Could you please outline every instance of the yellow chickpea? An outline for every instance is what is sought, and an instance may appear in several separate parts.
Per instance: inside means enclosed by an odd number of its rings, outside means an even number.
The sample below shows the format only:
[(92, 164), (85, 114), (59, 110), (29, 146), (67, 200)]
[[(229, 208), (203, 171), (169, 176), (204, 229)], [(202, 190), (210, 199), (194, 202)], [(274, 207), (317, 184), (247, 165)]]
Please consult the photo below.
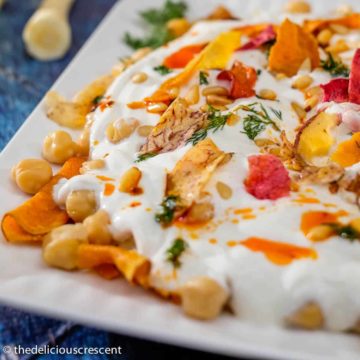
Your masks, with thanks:
[(12, 177), (15, 182), (20, 189), (24, 192), (30, 194), (34, 194), (38, 192), (45, 184), (49, 182), (53, 175), (51, 166), (44, 160), (40, 159), (24, 159), (14, 166), (12, 170)]
[(188, 282), (180, 288), (179, 293), (181, 297), (183, 310), (188, 316), (204, 320), (212, 319), (218, 316), (222, 310), (228, 298), (228, 295), (225, 289), (214, 280), (207, 277), (198, 277)]
[(96, 199), (95, 195), (93, 191), (85, 190), (75, 190), (70, 193), (67, 197), (65, 207), (66, 205), (66, 210), (69, 216), (76, 222), (82, 222), (86, 218), (91, 215), (95, 213), (97, 205)]
[(48, 265), (67, 270), (72, 270), (77, 268), (77, 253), (79, 245), (88, 242), (86, 228), (81, 224), (69, 224), (58, 227), (45, 236), (43, 244), (43, 258)]
[(45, 159), (52, 163), (58, 164), (62, 164), (70, 158), (74, 156), (76, 151), (76, 145), (73, 141), (70, 134), (64, 131), (55, 131), (47, 135), (45, 139), (44, 139), (42, 152)]
[(89, 242), (95, 244), (104, 245), (109, 245), (112, 241), (112, 236), (109, 230), (108, 226), (110, 222), (109, 216), (107, 212), (103, 210), (99, 210), (94, 214), (86, 218), (83, 223), (86, 229), (88, 237)]

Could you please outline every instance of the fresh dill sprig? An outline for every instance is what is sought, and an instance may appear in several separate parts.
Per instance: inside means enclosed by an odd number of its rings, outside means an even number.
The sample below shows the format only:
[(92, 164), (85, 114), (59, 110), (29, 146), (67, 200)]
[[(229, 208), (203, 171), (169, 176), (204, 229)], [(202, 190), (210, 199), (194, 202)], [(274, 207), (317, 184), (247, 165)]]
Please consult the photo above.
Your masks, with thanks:
[(343, 77), (349, 77), (350, 73), (349, 69), (345, 64), (340, 61), (336, 61), (331, 53), (328, 53), (328, 57), (326, 60), (322, 60), (320, 66), (326, 71), (327, 71), (334, 77), (342, 76)]
[[(250, 140), (254, 140), (261, 132), (265, 130), (266, 126), (271, 125), (275, 130), (280, 131), (280, 129), (276, 123), (271, 117), (268, 111), (263, 104), (253, 103), (252, 104), (240, 106), (240, 109), (248, 113), (243, 122), (243, 129), (242, 133), (246, 134)], [(270, 106), (270, 111), (275, 115), (278, 120), (282, 120), (282, 112), (271, 107)], [(260, 106), (260, 111), (255, 107)]]
[(156, 153), (148, 152), (150, 153), (146, 153), (139, 155), (138, 154), (137, 160), (136, 158), (135, 163), (138, 163), (144, 161), (157, 155)]
[(166, 197), (165, 197), (160, 205), (162, 209), (161, 212), (155, 214), (155, 220), (162, 225), (165, 226), (169, 225), (173, 220), (175, 211), (179, 201), (178, 197), (174, 195), (170, 195)]
[(209, 75), (203, 71), (200, 71), (199, 76), (199, 81), (200, 85), (207, 85), (209, 84), (208, 79), (208, 77)]
[(164, 65), (160, 65), (153, 68), (153, 69), (162, 75), (166, 75), (172, 72), (172, 70), (166, 66)]
[(345, 239), (352, 241), (360, 238), (360, 234), (349, 224), (350, 225), (345, 225), (334, 223), (323, 224), (331, 227), (337, 235)]
[(166, 24), (169, 20), (177, 18), (183, 18), (187, 9), (187, 5), (181, 1), (178, 2), (167, 0), (162, 8), (158, 9), (151, 9), (141, 12), (140, 15), (145, 22), (149, 25), (148, 35), (142, 38), (134, 36), (129, 33), (125, 33), (124, 40), (126, 44), (135, 50), (146, 47), (157, 48), (172, 40), (175, 36), (170, 32), (166, 26)]
[(217, 110), (209, 105), (208, 117), (207, 120), (207, 125), (203, 128), (196, 131), (187, 141), (187, 143), (191, 143), (194, 145), (203, 140), (208, 136), (209, 130), (213, 133), (223, 129), (228, 119), (231, 115), (230, 113), (226, 114), (221, 114), (221, 111)]
[(188, 248), (188, 244), (182, 239), (180, 238), (176, 238), (170, 248), (167, 249), (166, 254), (167, 255), (166, 260), (171, 263), (173, 264), (174, 268), (177, 268), (181, 266), (180, 258), (184, 251)]

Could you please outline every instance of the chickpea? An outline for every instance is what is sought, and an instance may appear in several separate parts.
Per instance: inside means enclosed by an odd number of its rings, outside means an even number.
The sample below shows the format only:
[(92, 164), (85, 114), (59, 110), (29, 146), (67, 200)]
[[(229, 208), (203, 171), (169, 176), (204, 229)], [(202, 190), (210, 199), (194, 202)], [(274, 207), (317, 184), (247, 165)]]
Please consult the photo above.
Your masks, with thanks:
[(110, 232), (107, 226), (111, 223), (107, 212), (103, 210), (99, 210), (94, 214), (86, 218), (83, 223), (86, 229), (88, 237), (89, 242), (95, 244), (104, 245), (109, 245), (112, 241), (112, 237)]
[(64, 164), (67, 160), (75, 155), (76, 145), (73, 141), (69, 133), (59, 130), (61, 131), (55, 131), (46, 136), (46, 138), (44, 139), (42, 152), (45, 159), (52, 163), (59, 164)]
[(199, 277), (189, 281), (178, 290), (182, 301), (182, 307), (185, 313), (191, 317), (192, 317), (204, 320), (212, 319), (218, 316), (223, 308), (228, 298), (228, 295), (225, 289), (214, 280), (207, 277)]
[(86, 218), (94, 213), (95, 213), (97, 205), (95, 195), (93, 191), (85, 190), (75, 190), (70, 193), (67, 197), (66, 202), (66, 211), (71, 218), (76, 222), (82, 222)]
[(288, 326), (311, 330), (321, 329), (324, 323), (324, 318), (321, 309), (318, 304), (314, 303), (315, 302), (311, 302), (306, 304), (302, 307), (293, 313), (288, 316), (285, 320)]
[(43, 244), (43, 258), (48, 265), (71, 271), (77, 267), (77, 251), (79, 246), (83, 243), (87, 243), (87, 233), (85, 227), (81, 224), (69, 224), (58, 227), (45, 236)]
[(20, 189), (24, 192), (30, 194), (34, 194), (38, 192), (45, 184), (49, 182), (52, 177), (52, 169), (50, 165), (44, 160), (40, 159), (24, 159), (14, 166), (12, 170), (12, 177), (15, 182)]
[(108, 139), (111, 143), (117, 143), (124, 139), (129, 137), (134, 131), (138, 126), (139, 124), (138, 120), (134, 119), (133, 119), (129, 122), (123, 119), (118, 119), (120, 120), (116, 120), (108, 125), (106, 129), (106, 135)]

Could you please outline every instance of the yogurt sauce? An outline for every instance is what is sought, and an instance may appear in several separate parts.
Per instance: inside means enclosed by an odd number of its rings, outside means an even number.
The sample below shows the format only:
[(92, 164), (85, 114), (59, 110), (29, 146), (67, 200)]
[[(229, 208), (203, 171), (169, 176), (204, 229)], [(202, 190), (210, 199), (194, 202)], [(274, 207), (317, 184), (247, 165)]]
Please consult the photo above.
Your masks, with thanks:
[[(344, 222), (357, 216), (358, 210), (355, 206), (329, 193), (325, 187), (313, 186), (302, 186), (299, 192), (292, 192), (290, 196), (276, 201), (258, 200), (246, 192), (243, 182), (247, 174), (247, 156), (260, 153), (258, 148), (243, 132), (242, 120), (209, 136), (222, 151), (234, 153), (232, 161), (218, 168), (205, 189), (211, 194), (215, 210), (214, 219), (204, 227), (193, 229), (174, 226), (163, 228), (153, 219), (164, 196), (167, 174), (192, 146), (190, 144), (171, 152), (159, 155), (142, 162), (134, 164), (140, 147), (146, 140), (135, 132), (128, 138), (117, 144), (110, 143), (105, 136), (105, 129), (111, 121), (121, 118), (137, 118), (142, 125), (156, 125), (160, 115), (151, 114), (142, 109), (132, 110), (126, 104), (141, 99), (152, 94), (166, 78), (174, 76), (178, 70), (164, 77), (153, 70), (167, 56), (186, 45), (208, 42), (222, 32), (243, 24), (237, 21), (198, 23), (187, 35), (154, 52), (127, 70), (116, 79), (107, 94), (115, 101), (115, 105), (102, 111), (98, 108), (92, 116), (94, 121), (91, 130), (91, 159), (104, 159), (106, 167), (59, 183), (55, 188), (54, 197), (59, 204), (63, 205), (68, 194), (73, 190), (82, 189), (93, 190), (97, 196), (99, 208), (106, 210), (111, 218), (111, 232), (120, 244), (125, 234), (133, 234), (137, 250), (152, 260), (151, 282), (154, 287), (173, 290), (188, 280), (199, 275), (212, 277), (225, 287), (231, 295), (231, 306), (235, 314), (242, 319), (266, 323), (281, 323), (285, 315), (297, 309), (309, 301), (314, 301), (320, 305), (326, 319), (326, 328), (333, 330), (344, 330), (352, 326), (360, 317), (360, 243), (334, 237), (327, 241), (314, 243), (307, 239), (300, 230), (301, 214), (307, 211), (331, 211), (346, 210), (350, 215), (342, 218)], [(278, 96), (278, 102), (262, 100), (257, 98), (238, 99), (232, 106), (257, 102), (281, 111), (284, 119), (276, 122), (286, 133), (290, 140), (294, 140), (295, 129), (299, 124), (297, 116), (290, 106), (292, 102), (304, 103), (303, 93), (290, 87), (294, 79), (278, 80), (265, 69), (267, 59), (260, 50), (237, 51), (229, 62), (228, 68), (237, 60), (262, 71), (256, 83), (256, 92), (265, 88), (274, 90)], [(229, 246), (230, 242), (243, 240), (253, 235), (271, 240), (314, 249), (318, 259), (307, 258), (295, 260), (287, 265), (281, 266), (269, 261), (263, 253), (250, 250), (244, 246)], [(134, 196), (115, 190), (111, 197), (103, 194), (105, 183), (95, 176), (101, 175), (116, 179), (112, 182), (116, 187), (123, 173), (135, 165), (142, 171), (141, 187), (144, 193)], [(175, 273), (172, 264), (166, 260), (166, 251), (179, 236), (190, 245), (181, 258), (182, 265)], [(232, 187), (233, 193), (229, 200), (222, 199), (216, 191), (216, 184), (219, 180)], [(327, 82), (331, 79), (327, 72), (316, 70), (311, 73), (315, 85)], [(130, 78), (139, 71), (147, 72), (149, 78), (144, 84), (134, 84)], [(279, 137), (279, 132), (268, 127), (259, 137), (275, 139)], [(317, 203), (295, 202), (301, 196), (319, 199)], [(195, 75), (193, 80), (181, 91), (183, 96), (191, 85), (199, 81)], [(353, 39), (358, 40), (355, 34), (349, 34)], [(237, 111), (241, 118), (245, 114), (241, 111)], [(216, 75), (212, 73), (210, 80)]]

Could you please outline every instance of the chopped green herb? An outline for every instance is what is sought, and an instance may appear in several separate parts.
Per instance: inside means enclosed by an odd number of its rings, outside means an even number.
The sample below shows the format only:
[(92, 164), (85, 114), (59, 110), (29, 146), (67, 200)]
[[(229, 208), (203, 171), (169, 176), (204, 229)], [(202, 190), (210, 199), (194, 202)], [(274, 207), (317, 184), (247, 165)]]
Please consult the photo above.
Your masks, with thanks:
[(340, 76), (345, 77), (349, 77), (350, 71), (348, 67), (340, 61), (336, 61), (330, 52), (329, 54), (328, 52), (328, 56), (327, 60), (322, 60), (321, 62), (321, 66), (324, 70), (329, 72), (333, 77), (338, 77)]
[(144, 161), (157, 155), (156, 153), (148, 152), (150, 153), (145, 153), (138, 156), (138, 157), (135, 161), (135, 163), (138, 163)]
[(162, 207), (162, 211), (158, 213), (155, 214), (155, 218), (156, 222), (160, 223), (160, 224), (165, 226), (170, 224), (173, 221), (174, 215), (175, 210), (178, 204), (179, 199), (177, 196), (171, 195), (166, 197), (165, 197), (160, 206)]
[(335, 223), (328, 223), (330, 224), (325, 224), (332, 227), (336, 233), (338, 235), (343, 238), (351, 241), (360, 238), (360, 234), (350, 225), (343, 225)]
[(208, 79), (209, 74), (208, 76), (208, 74), (202, 71), (200, 71), (199, 75), (199, 79), (200, 85), (207, 85), (209, 84)]
[(262, 71), (261, 69), (258, 69), (256, 70), (257, 76), (261, 75)]
[(158, 66), (153, 68), (154, 70), (158, 72), (162, 75), (166, 75), (172, 72), (173, 71), (164, 65), (160, 65)]
[(150, 9), (140, 13), (143, 20), (149, 25), (148, 36), (142, 38), (134, 36), (128, 33), (125, 34), (124, 41), (127, 45), (136, 50), (145, 47), (157, 48), (167, 43), (173, 39), (174, 35), (167, 29), (166, 24), (170, 19), (181, 18), (185, 16), (185, 12), (187, 8), (186, 4), (182, 1), (176, 2), (169, 0), (167, 0), (162, 9)]
[[(253, 140), (263, 131), (264, 131), (267, 125), (271, 125), (275, 130), (280, 131), (280, 129), (273, 119), (271, 118), (269, 113), (266, 109), (263, 104), (254, 103), (247, 105), (243, 105), (239, 108), (242, 110), (249, 113), (244, 119), (243, 126), (244, 131), (241, 133), (245, 133), (249, 139)], [(271, 112), (279, 119), (277, 120), (282, 120), (282, 115), (281, 111), (276, 110), (270, 107)], [(260, 110), (256, 110), (256, 106), (260, 106)]]
[(209, 108), (208, 119), (207, 125), (203, 128), (199, 130), (196, 131), (187, 141), (187, 143), (191, 143), (194, 145), (203, 140), (208, 136), (208, 132), (211, 131), (214, 133), (218, 131), (218, 130), (222, 130), (226, 124), (227, 121), (231, 114), (230, 113), (226, 114), (221, 114), (221, 111), (217, 110), (214, 108), (210, 106)]
[(96, 96), (92, 101), (93, 105), (97, 106), (101, 101), (103, 98), (103, 96), (99, 95), (101, 96)]
[(175, 239), (171, 247), (167, 249), (166, 253), (167, 257), (166, 259), (167, 261), (172, 263), (175, 268), (177, 268), (181, 266), (180, 258), (184, 251), (188, 248), (188, 244), (182, 239), (180, 238), (176, 238), (178, 239)]

